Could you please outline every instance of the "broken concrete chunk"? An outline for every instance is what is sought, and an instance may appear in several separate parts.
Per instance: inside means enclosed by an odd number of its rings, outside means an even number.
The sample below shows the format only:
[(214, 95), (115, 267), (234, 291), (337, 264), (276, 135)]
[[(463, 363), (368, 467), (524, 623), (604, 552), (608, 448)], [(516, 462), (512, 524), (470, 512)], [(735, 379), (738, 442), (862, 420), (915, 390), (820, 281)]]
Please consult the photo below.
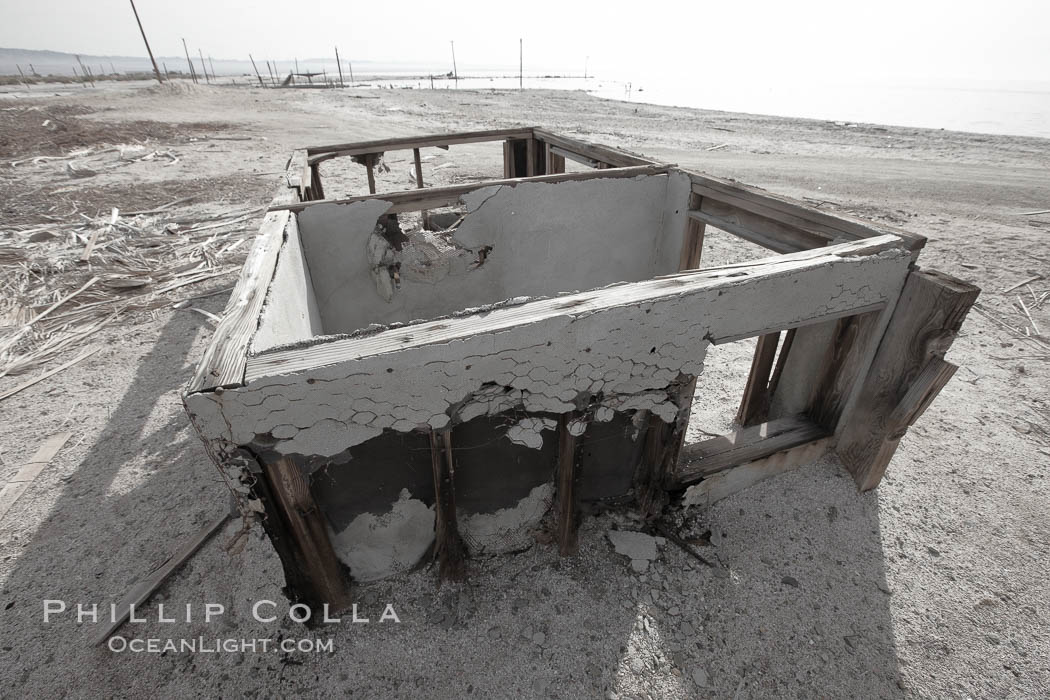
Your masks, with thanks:
[(635, 571), (642, 573), (648, 568), (648, 562), (655, 559), (659, 556), (657, 546), (664, 539), (653, 537), (644, 533), (619, 530), (608, 530), (607, 536), (617, 553), (626, 556), (631, 559), (631, 564)]

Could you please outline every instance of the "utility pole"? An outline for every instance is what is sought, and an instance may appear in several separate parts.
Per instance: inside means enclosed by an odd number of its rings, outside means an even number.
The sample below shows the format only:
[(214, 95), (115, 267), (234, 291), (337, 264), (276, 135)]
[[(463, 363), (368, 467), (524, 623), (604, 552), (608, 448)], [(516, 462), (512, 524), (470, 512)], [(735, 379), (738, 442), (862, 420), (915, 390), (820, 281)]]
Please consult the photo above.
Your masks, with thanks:
[(197, 84), (198, 82), (194, 68), (194, 67), (188, 53), (188, 49), (184, 38), (182, 38), (182, 42), (184, 46), (184, 50), (187, 62), (189, 66), (190, 76), (194, 83)]
[(26, 85), (27, 91), (30, 89), (30, 85), (24, 74), (22, 70), (17, 63), (16, 66), (24, 84)]
[(352, 67), (352, 62), (348, 60), (348, 66), (350, 74), (351, 84), (352, 88), (355, 81), (353, 74)]
[(343, 76), (341, 66), (341, 61), (338, 52), (338, 48), (336, 45), (335, 51), (337, 66), (339, 73), (339, 81), (340, 87), (343, 87)]
[(519, 38), (519, 89), (523, 89), (523, 39)]
[(216, 75), (213, 63), (212, 58), (209, 54), (208, 60), (211, 71), (212, 77), (216, 77)]
[(93, 78), (90, 73), (90, 71), (83, 63), (78, 55), (74, 56), (81, 68), (82, 77), (91, 82), (91, 86), (95, 87)]
[(205, 62), (202, 51), (200, 48), (198, 49), (202, 67), (202, 71), (207, 83), (210, 84), (210, 79), (208, 75), (207, 65)]
[(456, 66), (456, 60), (454, 48), (454, 41), (450, 41), (454, 69), (453, 74), (454, 79), (458, 88), (458, 70)]
[(252, 56), (249, 54), (250, 59), (260, 84), (260, 87), (264, 85), (263, 81)]
[(147, 51), (154, 69), (155, 75), (159, 83), (163, 83), (160, 72), (158, 68), (147, 39), (135, 6), (133, 0), (130, 0), (133, 11), (143, 39), (147, 49)]

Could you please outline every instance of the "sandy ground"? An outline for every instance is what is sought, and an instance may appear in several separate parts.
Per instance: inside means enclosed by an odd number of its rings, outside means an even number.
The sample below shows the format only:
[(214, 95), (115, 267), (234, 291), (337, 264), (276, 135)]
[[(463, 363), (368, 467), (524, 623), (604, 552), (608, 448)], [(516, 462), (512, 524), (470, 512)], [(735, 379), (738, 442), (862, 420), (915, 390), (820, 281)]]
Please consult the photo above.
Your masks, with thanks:
[[(972, 312), (949, 356), (962, 369), (904, 441), (878, 492), (860, 495), (834, 457), (774, 479), (686, 517), (697, 532), (712, 531), (703, 555), (722, 562), (728, 571), (705, 568), (669, 544), (645, 574), (636, 574), (604, 537), (609, 527), (631, 528), (630, 514), (606, 514), (584, 522), (579, 556), (561, 559), (547, 546), (473, 563), (469, 583), (437, 587), (429, 569), (357, 589), (366, 623), (331, 624), (310, 631), (282, 616), (275, 623), (258, 623), (250, 613), (255, 600), (281, 601), (282, 574), (275, 553), (257, 528), (239, 552), (226, 549), (239, 527), (231, 522), (162, 587), (145, 612), (148, 622), (125, 626), (125, 638), (291, 638), (333, 642), (332, 653), (117, 653), (88, 645), (97, 627), (66, 614), (43, 623), (43, 599), (107, 605), (163, 560), (186, 538), (229, 506), (225, 489), (189, 426), (178, 397), (213, 328), (205, 315), (168, 309), (123, 320), (103, 331), (102, 353), (1, 403), (0, 478), (8, 480), (48, 436), (67, 429), (75, 435), (0, 524), (0, 695), (13, 697), (272, 696), (367, 697), (931, 697), (1045, 697), (1050, 694), (1050, 582), (1048, 354), (984, 316)], [(1001, 290), (1036, 273), (1050, 278), (1050, 216), (1022, 217), (1019, 212), (1050, 208), (1050, 141), (753, 116), (604, 101), (561, 92), (285, 91), (213, 87), (165, 89), (123, 84), (118, 87), (0, 95), (0, 108), (79, 106), (92, 140), (121, 139), (119, 122), (212, 123), (189, 137), (159, 126), (152, 148), (172, 148), (181, 160), (172, 166), (146, 162), (72, 182), (57, 162), (1, 167), (4, 216), (28, 221), (46, 203), (107, 208), (165, 204), (188, 190), (233, 207), (266, 202), (292, 147), (399, 135), (537, 124), (797, 197), (930, 236), (922, 263), (980, 284), (988, 314), (1014, 326), (1025, 326), (1013, 298), (1047, 291), (1046, 279), (1004, 295)], [(428, 183), (500, 175), (498, 148), (475, 146), (435, 152), (424, 166)], [(740, 392), (748, 349), (731, 346), (709, 356), (734, 362), (703, 377), (698, 395)], [(735, 255), (726, 236), (710, 235), (703, 257), (714, 264)], [(380, 186), (409, 185), (408, 160), (393, 161)], [(727, 406), (693, 428), (721, 432)], [(332, 171), (328, 195), (355, 184), (352, 176)], [(181, 620), (191, 604), (193, 622), (159, 623), (158, 603)], [(206, 602), (223, 603), (226, 614), (205, 624)], [(1050, 327), (1049, 303), (1032, 313), (1041, 330)], [(226, 302), (221, 294), (196, 305), (217, 314)], [(377, 621), (387, 602), (393, 605), (401, 624)], [(232, 284), (232, 277), (183, 291), (187, 295)], [(22, 380), (5, 376), (0, 391)]]

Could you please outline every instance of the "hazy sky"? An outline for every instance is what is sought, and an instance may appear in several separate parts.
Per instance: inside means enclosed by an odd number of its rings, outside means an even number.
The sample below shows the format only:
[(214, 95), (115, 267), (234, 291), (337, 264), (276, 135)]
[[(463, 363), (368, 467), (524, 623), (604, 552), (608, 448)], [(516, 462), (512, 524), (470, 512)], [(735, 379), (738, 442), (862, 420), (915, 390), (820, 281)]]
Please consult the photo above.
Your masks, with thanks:
[[(222, 0), (137, 0), (138, 9), (156, 56), (182, 56), (181, 38), (215, 58), (247, 59), (249, 51), (257, 58), (329, 57), (337, 44), (344, 59), (408, 62), (450, 68), (449, 39), (454, 40), (460, 71), (480, 65), (517, 67), (519, 37), (524, 40), (526, 69), (580, 73), (588, 56), (590, 72), (638, 79), (654, 71), (721, 80), (759, 80), (779, 75), (812, 76), (813, 80), (968, 78), (995, 80), (1050, 80), (1050, 0), (951, 1), (945, 0), (813, 0), (713, 3), (696, 0), (682, 3), (636, 2), (451, 2), (408, 0), (349, 1), (339, 0), (229, 2)], [(128, 0), (0, 0), (0, 46), (104, 55), (145, 55)]]

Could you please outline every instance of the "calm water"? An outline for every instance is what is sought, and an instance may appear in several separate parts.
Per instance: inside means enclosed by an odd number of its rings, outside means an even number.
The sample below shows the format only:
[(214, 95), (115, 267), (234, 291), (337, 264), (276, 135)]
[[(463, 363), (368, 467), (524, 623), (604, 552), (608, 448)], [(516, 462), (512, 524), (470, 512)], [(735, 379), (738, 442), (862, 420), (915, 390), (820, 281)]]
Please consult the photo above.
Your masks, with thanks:
[[(829, 120), (1050, 138), (1050, 83), (1022, 83), (994, 85), (976, 83), (889, 85), (820, 84), (812, 82), (783, 83), (761, 86), (739, 82), (686, 84), (667, 78), (645, 81), (610, 80), (601, 78), (549, 78), (525, 75), (525, 88), (584, 90), (602, 98), (697, 108)], [(457, 89), (512, 89), (518, 88), (518, 77), (483, 73), (478, 77), (460, 78)], [(359, 77), (357, 81), (382, 86), (430, 88), (429, 79), (392, 77), (369, 81)], [(456, 82), (442, 78), (434, 80), (434, 88), (456, 89)]]

